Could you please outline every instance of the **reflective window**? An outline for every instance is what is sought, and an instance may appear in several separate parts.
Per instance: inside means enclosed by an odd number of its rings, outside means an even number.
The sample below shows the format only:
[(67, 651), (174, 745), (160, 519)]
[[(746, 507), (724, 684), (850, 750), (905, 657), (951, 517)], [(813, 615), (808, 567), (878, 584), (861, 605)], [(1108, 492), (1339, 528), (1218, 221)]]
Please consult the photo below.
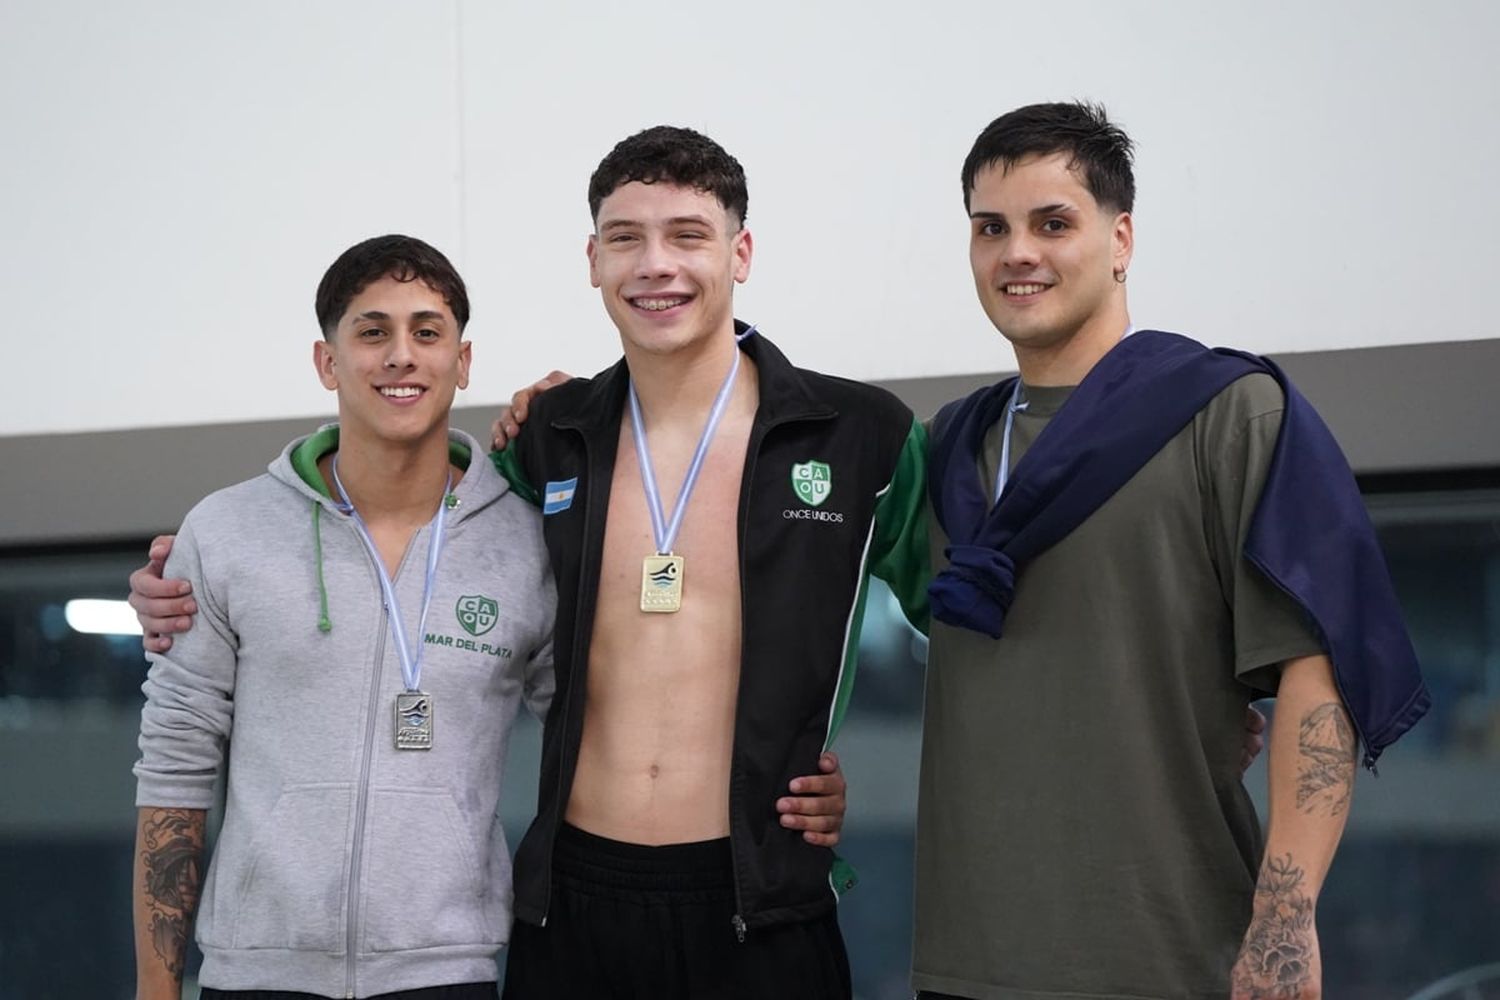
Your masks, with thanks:
[(124, 548), (0, 554), (0, 762), (0, 878), (5, 904), (0, 910), (0, 994), (18, 997), (129, 997), (134, 994), (130, 886), (135, 819), (133, 765), (145, 664), (139, 637), (79, 631), (92, 626), (76, 604), (69, 622), (69, 601), (123, 599), (129, 570), (140, 563), (145, 541)]
[[(1378, 776), (1360, 772), (1346, 832), (1320, 899), (1318, 918), (1327, 996), (1403, 1000), (1449, 976), (1442, 1000), (1500, 998), (1500, 490), (1376, 492), (1367, 498), (1434, 702), (1430, 714), (1381, 759)], [(873, 1000), (908, 998), (913, 830), (920, 741), (920, 673), (926, 646), (905, 624), (893, 596), (878, 587), (866, 621), (858, 686), (839, 745), (850, 781), (850, 811), (842, 853), (861, 871), (861, 885), (842, 902), (839, 915), (849, 943), (858, 995)], [(1263, 757), (1245, 778), (1264, 820), (1266, 776)], [(1274, 702), (1262, 706), (1274, 719)]]
[[(1320, 902), (1319, 919), (1328, 996), (1405, 1000), (1448, 976), (1460, 985), (1421, 1000), (1500, 997), (1500, 985), (1468, 985), (1463, 971), (1500, 961), (1500, 490), (1376, 493), (1370, 504), (1434, 699), (1432, 714), (1382, 759), (1378, 778), (1361, 773), (1347, 832)], [(6, 904), (0, 914), (0, 964), (6, 996), (127, 998), (133, 994), (130, 907), (135, 745), (144, 663), (137, 636), (93, 633), (74, 600), (119, 598), (146, 542), (117, 547), (0, 553), (0, 802), (0, 880)], [(840, 906), (859, 998), (909, 998), (912, 827), (914, 823), (925, 641), (906, 627), (892, 596), (878, 585), (870, 597), (854, 704), (838, 743), (851, 783), (851, 811), (841, 852), (860, 871), (861, 883)], [(515, 734), (501, 811), (514, 845), (535, 807), (538, 728), (528, 723)], [(1263, 761), (1245, 779), (1265, 810)]]

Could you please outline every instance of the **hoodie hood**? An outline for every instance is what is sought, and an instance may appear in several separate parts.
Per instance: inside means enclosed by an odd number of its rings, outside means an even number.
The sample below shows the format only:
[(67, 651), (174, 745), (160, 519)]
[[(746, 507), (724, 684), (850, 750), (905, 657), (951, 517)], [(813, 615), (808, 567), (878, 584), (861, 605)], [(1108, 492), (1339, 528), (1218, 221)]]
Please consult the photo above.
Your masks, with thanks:
[[(345, 515), (337, 498), (331, 495), (318, 468), (318, 461), (338, 448), (340, 426), (335, 422), (323, 425), (315, 433), (292, 440), (268, 466), (269, 475), (341, 518)], [(450, 427), (448, 432), (450, 464), (466, 471), (454, 485), (450, 495), (457, 499), (457, 505), (450, 506), (449, 519), (454, 522), (465, 520), (503, 496), (511, 488), (488, 461), (473, 462), (474, 454), (483, 454), (482, 447), (476, 439), (462, 430)]]
[[(322, 548), (322, 518), (325, 514), (347, 520), (351, 515), (329, 491), (318, 466), (320, 459), (338, 449), (339, 425), (334, 422), (323, 425), (315, 433), (291, 441), (268, 467), (269, 476), (307, 498), (309, 502), (319, 591), (319, 631), (327, 633), (333, 628), (329, 615)], [(449, 427), (449, 463), (466, 471), (447, 495), (448, 517), (451, 524), (462, 523), (498, 501), (511, 488), (490, 462), (471, 460), (480, 447), (477, 440), (462, 430)]]

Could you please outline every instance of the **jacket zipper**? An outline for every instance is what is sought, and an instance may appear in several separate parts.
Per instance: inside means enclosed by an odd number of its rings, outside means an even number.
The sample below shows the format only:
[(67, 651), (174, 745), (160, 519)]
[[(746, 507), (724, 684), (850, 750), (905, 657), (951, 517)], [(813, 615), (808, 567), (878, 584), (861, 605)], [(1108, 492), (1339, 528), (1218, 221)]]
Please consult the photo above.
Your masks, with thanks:
[[(581, 653), (585, 635), (591, 635), (594, 611), (590, 604), (587, 627), (583, 627), (582, 614), (575, 612), (575, 633), (573, 638), (572, 659), (574, 669), (567, 698), (564, 702), (562, 719), (563, 753), (559, 761), (556, 796), (556, 818), (552, 827), (544, 870), (545, 902), (540, 926), (546, 927), (550, 912), (552, 863), (558, 831), (564, 819), (567, 803), (564, 797), (564, 786), (568, 773), (566, 754), (573, 741), (569, 726), (575, 688), (580, 684), (586, 684), (587, 660)], [(568, 426), (579, 436), (583, 446), (583, 467), (588, 473), (590, 481), (584, 490), (583, 507), (585, 545), (581, 546), (576, 603), (579, 612), (584, 609), (588, 580), (594, 579), (594, 594), (597, 595), (597, 574), (590, 576), (588, 564), (592, 548), (587, 542), (592, 529), (591, 514), (593, 507), (593, 479), (599, 478), (593, 466), (588, 435), (576, 427)], [(599, 544), (602, 551), (603, 536), (601, 531)], [(581, 729), (577, 740), (581, 746)]]
[[(362, 866), (362, 849), (368, 803), (368, 790), (375, 732), (378, 724), (379, 700), (386, 638), (390, 630), (390, 609), (386, 606), (383, 591), (380, 598), (383, 611), (381, 618), (382, 626), (377, 643), (366, 723), (366, 742), (357, 794), (354, 835), (350, 859), (349, 895), (346, 935), (346, 1000), (352, 1000), (355, 996), (357, 929), (361, 901), (359, 889)], [(397, 572), (398, 579), (409, 554), (415, 533), (408, 543)], [(366, 550), (367, 559), (372, 558)]]
[[(746, 559), (750, 510), (750, 502), (758, 456), (765, 439), (771, 430), (784, 424), (819, 418), (800, 416), (776, 419), (761, 426), (752, 426), (751, 438), (747, 444), (746, 464), (742, 474), (741, 507), (745, 513), (739, 525), (739, 574), (740, 578), (742, 643), (740, 654), (740, 679), (736, 693), (736, 706), (732, 746), (737, 746), (741, 696), (745, 663), (743, 634), (748, 620), (748, 586), (746, 574)], [(735, 836), (736, 801), (733, 792), (734, 776), (732, 763), (728, 796), (728, 804), (730, 824), (730, 849), (736, 911), (730, 920), (738, 943), (744, 944), (748, 928), (744, 913), (740, 857)]]
[[(732, 748), (738, 744), (738, 731), (745, 666), (744, 639), (748, 607), (748, 594), (745, 562), (748, 537), (749, 503), (759, 450), (772, 424), (758, 429), (752, 424), (751, 438), (747, 444), (746, 464), (742, 473), (741, 508), (744, 512), (743, 519), (738, 525), (739, 585), (741, 600), (741, 648), (739, 656), (740, 679), (737, 684), (734, 723), (731, 739)], [(734, 835), (736, 824), (736, 799), (733, 793), (734, 781), (733, 762), (727, 791), (730, 832), (729, 840), (736, 909), (730, 921), (738, 943), (745, 943), (747, 928), (744, 913), (740, 860)]]

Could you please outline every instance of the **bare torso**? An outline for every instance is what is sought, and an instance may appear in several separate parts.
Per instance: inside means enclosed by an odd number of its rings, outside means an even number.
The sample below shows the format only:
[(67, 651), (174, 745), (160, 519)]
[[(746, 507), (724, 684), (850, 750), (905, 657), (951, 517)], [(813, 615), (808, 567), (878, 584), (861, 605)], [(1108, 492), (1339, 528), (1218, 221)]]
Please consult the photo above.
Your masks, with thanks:
[[(642, 560), (656, 550), (628, 415), (622, 422), (611, 491), (590, 653), (582, 742), (566, 814), (569, 823), (599, 835), (631, 843), (664, 844), (712, 839), (728, 835), (728, 788), (741, 650), (741, 599), (738, 558), (738, 501), (756, 397), (754, 370), (743, 365), (732, 404), (718, 428), (686, 512), (674, 551), (685, 559), (683, 607), (676, 613), (642, 613), (640, 606)], [(656, 427), (648, 418), (650, 451), (666, 516), (670, 514), (703, 425)]]

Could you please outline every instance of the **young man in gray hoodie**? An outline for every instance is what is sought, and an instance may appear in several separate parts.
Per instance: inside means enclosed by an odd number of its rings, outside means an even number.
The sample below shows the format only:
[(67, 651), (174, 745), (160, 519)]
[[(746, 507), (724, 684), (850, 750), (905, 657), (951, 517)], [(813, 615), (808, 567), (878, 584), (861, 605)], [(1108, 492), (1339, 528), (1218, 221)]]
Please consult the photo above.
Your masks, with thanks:
[[(338, 398), (339, 422), (289, 444), (262, 476), (212, 494), (188, 513), (166, 570), (191, 582), (201, 621), (163, 653), (152, 653), (141, 725), (134, 911), (140, 1000), (179, 997), (189, 930), (196, 904), (203, 996), (382, 995), (460, 1000), (495, 996), (495, 955), (510, 931), (510, 859), (496, 811), (510, 725), (522, 700), (541, 717), (551, 697), (555, 594), (536, 509), (510, 491), (475, 439), (448, 426), (453, 394), (467, 383), (471, 347), (462, 339), (469, 312), (464, 282), (441, 253), (417, 239), (388, 235), (351, 247), (327, 270), (316, 297), (323, 338), (313, 346), (318, 377)], [(226, 813), (205, 881), (199, 863), (216, 780), (227, 771)]]

